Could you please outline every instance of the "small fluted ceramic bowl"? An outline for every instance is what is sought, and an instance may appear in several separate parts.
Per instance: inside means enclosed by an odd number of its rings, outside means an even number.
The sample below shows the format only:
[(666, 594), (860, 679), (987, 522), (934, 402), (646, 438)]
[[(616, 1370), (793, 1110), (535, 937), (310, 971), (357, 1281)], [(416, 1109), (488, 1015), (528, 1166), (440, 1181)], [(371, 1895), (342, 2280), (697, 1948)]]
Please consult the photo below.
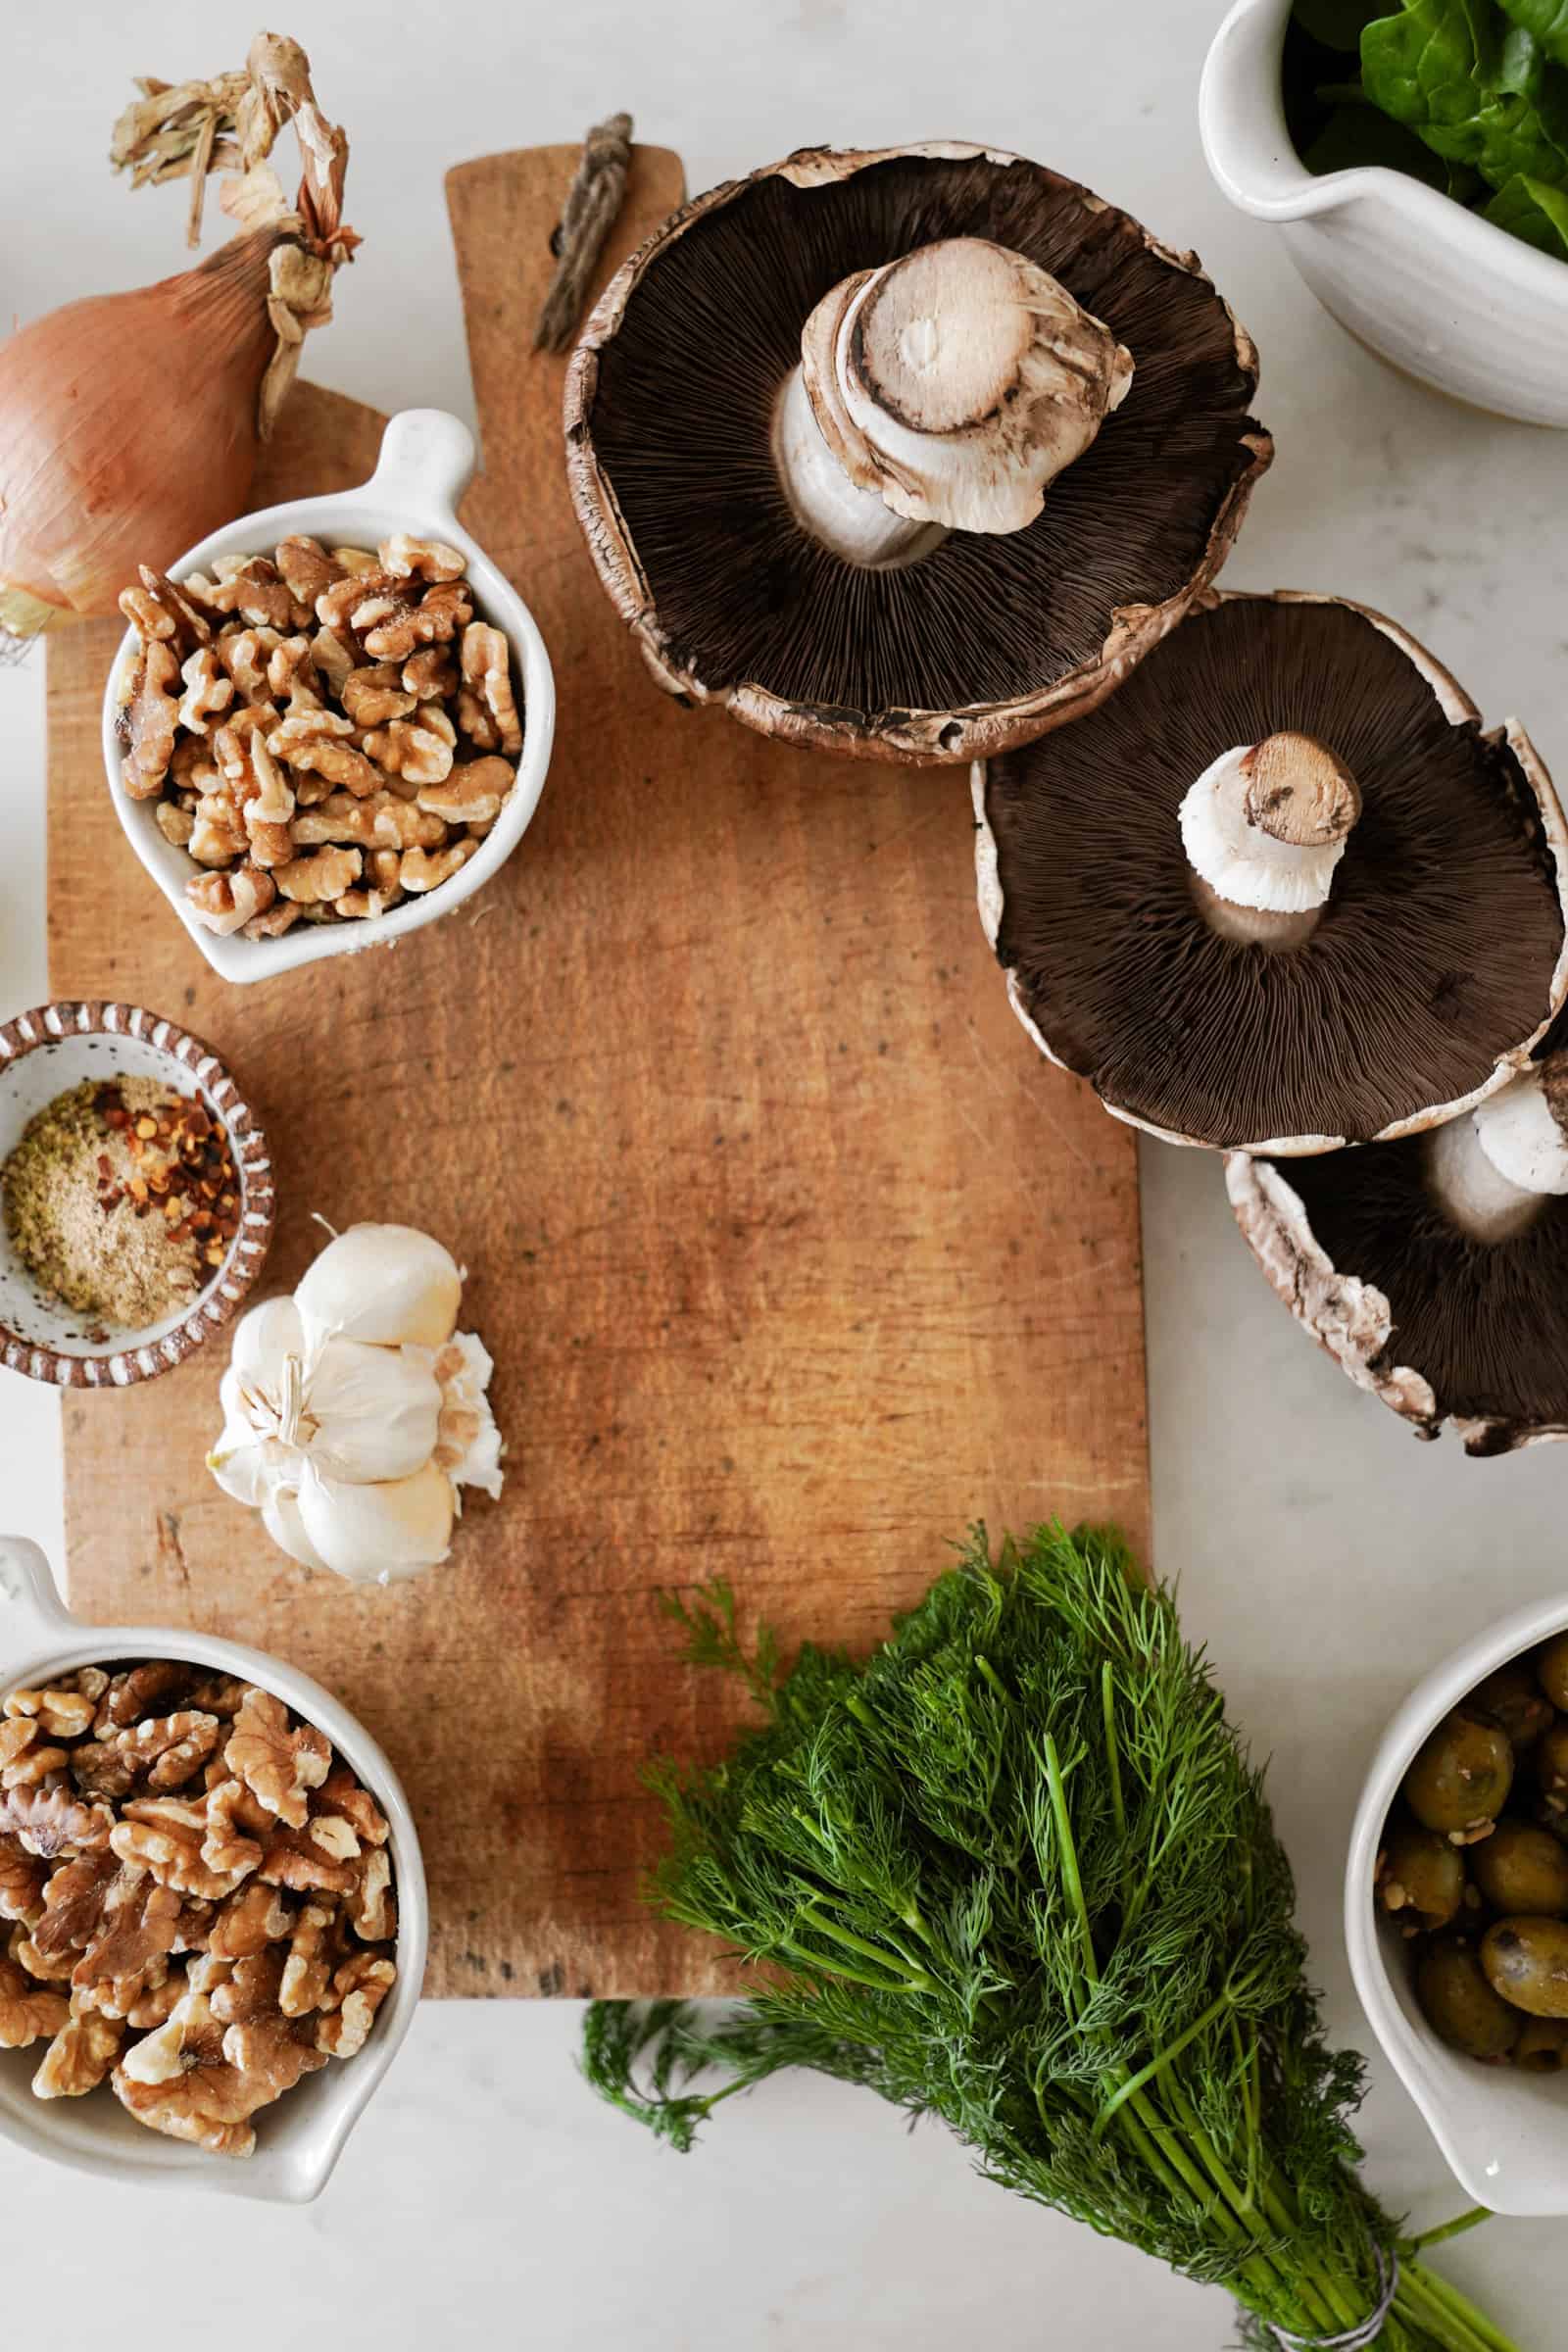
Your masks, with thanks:
[(1200, 96), (1200, 132), (1209, 170), (1229, 201), (1254, 217), (1279, 225), (1294, 263), (1320, 301), (1356, 338), (1407, 373), (1470, 405), (1528, 422), (1568, 428), (1568, 263), (1530, 246), (1421, 180), (1386, 167), (1364, 167), (1314, 176), (1295, 152), (1286, 124), (1281, 61), (1292, 0), (1235, 0), (1206, 57)]
[(209, 536), (169, 568), (175, 581), (226, 555), (269, 553), (285, 536), (307, 534), (329, 544), (371, 546), (399, 531), (458, 547), (466, 557), (477, 615), (504, 630), (512, 650), (524, 736), (514, 783), (493, 827), (470, 859), (449, 881), (371, 919), (295, 925), (277, 938), (220, 937), (195, 919), (184, 886), (201, 868), (158, 830), (154, 801), (134, 802), (121, 786), (123, 756), (118, 735), (122, 677), (138, 651), (135, 631), (128, 631), (110, 672), (102, 715), (103, 753), (111, 797), (129, 843), (209, 963), (230, 982), (253, 982), (328, 956), (396, 942), (450, 912), (490, 882), (519, 844), (538, 805), (550, 761), (555, 716), (554, 673), (543, 639), (526, 604), (457, 519), (456, 508), (475, 469), (475, 446), (467, 427), (444, 411), (412, 410), (394, 416), (387, 425), (375, 471), (367, 484), (339, 493), (257, 511)]
[(1479, 1636), (1439, 1666), (1412, 1690), (1385, 1732), (1369, 1771), (1353, 1824), (1346, 1880), (1344, 1925), (1356, 1990), (1378, 2040), (1416, 2104), (1457, 2180), (1474, 2201), (1501, 2214), (1540, 2217), (1568, 2215), (1568, 2079), (1483, 2064), (1448, 2049), (1430, 2030), (1414, 1999), (1406, 1941), (1374, 1898), (1374, 1876), (1387, 1817), (1414, 1755), (1437, 1724), (1494, 1670), (1568, 1628), (1568, 1599), (1559, 1598), (1523, 1608)]
[(42, 2048), (0, 2051), (0, 2138), (78, 2171), (117, 2181), (211, 2190), (260, 2201), (299, 2204), (318, 2197), (408, 2032), (419, 1997), (427, 1949), (427, 1898), (419, 1842), (405, 1793), (387, 1757), (353, 1716), (320, 1686), (270, 1655), (204, 1634), (163, 1627), (89, 1627), (64, 1607), (40, 1547), (24, 1539), (0, 1537), (0, 1696), (14, 1688), (37, 1688), (83, 1665), (152, 1658), (186, 1660), (265, 1687), (321, 1732), (376, 1800), (388, 1823), (398, 1912), (397, 1980), (358, 2056), (330, 2063), (255, 2117), (256, 2149), (249, 2159), (227, 2159), (159, 2135), (134, 2120), (106, 2087), (77, 2099), (38, 2100), (30, 2088)]
[(84, 1082), (147, 1076), (169, 1086), (170, 1093), (198, 1098), (226, 1136), (240, 1188), (240, 1222), (221, 1264), (190, 1301), (144, 1331), (105, 1334), (40, 1291), (17, 1256), (0, 1215), (0, 1365), (61, 1388), (120, 1388), (174, 1369), (234, 1316), (255, 1285), (272, 1238), (275, 1202), (270, 1149), (263, 1129), (231, 1075), (206, 1046), (177, 1025), (141, 1007), (92, 1002), (56, 1002), (0, 1024), (0, 1167), (15, 1148), (31, 1117), (58, 1096)]

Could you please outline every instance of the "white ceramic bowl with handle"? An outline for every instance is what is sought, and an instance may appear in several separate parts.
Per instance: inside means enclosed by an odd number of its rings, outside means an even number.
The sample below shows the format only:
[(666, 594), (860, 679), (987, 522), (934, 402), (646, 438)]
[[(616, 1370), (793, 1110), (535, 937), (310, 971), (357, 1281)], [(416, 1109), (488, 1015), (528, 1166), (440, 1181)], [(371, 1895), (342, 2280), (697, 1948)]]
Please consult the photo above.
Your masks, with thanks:
[(1426, 2024), (1413, 1997), (1407, 1943), (1374, 1899), (1374, 1872), (1388, 1815), (1414, 1755), (1436, 1725), (1494, 1670), (1568, 1628), (1568, 1599), (1560, 1598), (1525, 1607), (1472, 1641), (1428, 1675), (1405, 1699), (1378, 1745), (1356, 1813), (1347, 1868), (1344, 1921), (1353, 1980), (1376, 2037), (1407, 2088), (1460, 2183), (1476, 2201), (1499, 2213), (1531, 2218), (1568, 2215), (1568, 2076), (1549, 2076), (1486, 2065), (1446, 2048)]
[(1407, 373), (1472, 406), (1529, 422), (1568, 428), (1568, 262), (1533, 248), (1421, 180), (1386, 167), (1365, 167), (1315, 176), (1296, 154), (1286, 125), (1281, 61), (1292, 0), (1235, 0), (1208, 53), (1200, 91), (1200, 125), (1208, 168), (1230, 201), (1255, 218), (1281, 225), (1291, 258), (1321, 302), (1354, 336)]
[(269, 2202), (305, 2203), (320, 2195), (353, 2130), (387, 2071), (412, 2022), (424, 1975), (428, 1926), (427, 1894), (418, 1838), (404, 1791), (384, 1753), (352, 1715), (315, 1682), (266, 1653), (184, 1628), (88, 1626), (64, 1607), (40, 1547), (24, 1539), (0, 1537), (0, 1692), (38, 1686), (83, 1665), (154, 1658), (187, 1660), (254, 1683), (275, 1693), (322, 1733), (374, 1797), (388, 1822), (398, 1914), (397, 1982), (378, 2013), (365, 2048), (351, 2060), (334, 2060), (255, 2117), (256, 2149), (248, 2160), (224, 2158), (160, 2135), (134, 2120), (106, 2087), (76, 2099), (38, 2100), (29, 2088), (43, 2046), (0, 2052), (0, 2135), (21, 2147), (87, 2174), (119, 2181), (203, 2189)]
[(386, 427), (375, 471), (367, 483), (343, 492), (256, 511), (207, 537), (169, 568), (173, 580), (209, 567), (216, 557), (270, 553), (284, 536), (307, 534), (329, 544), (370, 546), (399, 531), (458, 547), (466, 557), (477, 615), (504, 630), (512, 650), (524, 738), (512, 792), (476, 853), (452, 879), (375, 918), (297, 925), (277, 938), (220, 937), (198, 922), (185, 897), (185, 883), (201, 869), (157, 828), (154, 801), (135, 802), (121, 787), (123, 754), (117, 733), (120, 680), (138, 644), (129, 630), (110, 671), (102, 716), (103, 753), (111, 795), (129, 843), (211, 965), (229, 981), (252, 982), (332, 956), (394, 942), (450, 912), (491, 880), (517, 847), (537, 808), (550, 761), (555, 716), (554, 677), (547, 649), (527, 605), (456, 518), (456, 508), (476, 466), (474, 439), (461, 419), (439, 410), (410, 410), (393, 416)]

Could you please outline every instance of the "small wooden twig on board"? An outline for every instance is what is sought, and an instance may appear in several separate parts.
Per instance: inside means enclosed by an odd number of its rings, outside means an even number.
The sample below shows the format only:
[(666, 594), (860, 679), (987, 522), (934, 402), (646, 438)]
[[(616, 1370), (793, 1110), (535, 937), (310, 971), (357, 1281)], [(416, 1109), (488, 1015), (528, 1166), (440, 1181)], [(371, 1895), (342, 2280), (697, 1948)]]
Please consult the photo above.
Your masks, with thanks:
[(620, 112), (589, 129), (554, 242), (559, 264), (536, 326), (535, 351), (565, 351), (577, 326), (590, 277), (622, 204), (631, 144), (632, 117)]

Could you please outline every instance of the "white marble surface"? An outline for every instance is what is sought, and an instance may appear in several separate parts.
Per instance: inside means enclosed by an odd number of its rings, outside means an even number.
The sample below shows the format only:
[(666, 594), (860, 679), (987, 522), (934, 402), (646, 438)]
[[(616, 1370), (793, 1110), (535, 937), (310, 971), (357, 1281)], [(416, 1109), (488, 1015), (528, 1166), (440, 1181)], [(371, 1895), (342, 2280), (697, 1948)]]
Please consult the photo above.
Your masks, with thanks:
[[(1315, 309), (1267, 230), (1230, 214), (1205, 181), (1193, 120), (1197, 74), (1218, 0), (1128, 0), (1120, 11), (993, 0), (689, 0), (679, 11), (600, 0), (526, 12), (493, 0), (436, 13), (326, 0), (282, 26), (308, 38), (321, 91), (355, 134), (351, 217), (368, 240), (311, 371), (380, 405), (470, 403), (440, 175), (463, 156), (574, 133), (612, 105), (631, 105), (643, 135), (682, 150), (695, 187), (803, 143), (966, 134), (1020, 148), (1081, 175), (1205, 259), (1254, 333), (1265, 359), (1261, 408), (1281, 445), (1229, 575), (1233, 583), (1344, 589), (1385, 607), (1428, 636), (1493, 716), (1517, 710), (1568, 773), (1566, 440), (1466, 415), (1382, 371)], [(961, 2334), (1015, 2352), (1043, 2343), (1215, 2352), (1232, 2339), (1225, 2302), (972, 2181), (953, 2146), (829, 2085), (783, 2084), (727, 2112), (708, 2150), (683, 2163), (594, 2104), (573, 2079), (571, 2007), (429, 2007), (324, 2201), (305, 2214), (264, 2213), (75, 2185), (0, 2148), (2, 2237), (30, 2257), (7, 2268), (7, 2328), (40, 2338), (66, 2276), (91, 2257), (126, 2352), (155, 2352), (170, 2328), (169, 2247), (179, 2242), (178, 2310), (234, 2352), (259, 2352), (298, 2333), (379, 2352), (477, 2339), (481, 2326), (557, 2352), (887, 2345), (931, 2352)], [(1203, 1156), (1151, 1149), (1144, 1162), (1158, 1565), (1180, 1581), (1188, 1627), (1209, 1642), (1235, 1711), (1266, 1751), (1334, 2034), (1364, 2038), (1343, 1961), (1337, 1916), (1341, 1852), (1363, 1759), (1401, 1688), (1474, 1628), (1560, 1582), (1568, 1451), (1480, 1465), (1415, 1443), (1299, 1338), (1233, 1235), (1215, 1169)], [(180, 266), (177, 191), (128, 196), (101, 168), (107, 127), (136, 71), (176, 75), (237, 64), (256, 20), (249, 6), (79, 2), (12, 26), (0, 159), (0, 313), (24, 318), (75, 294), (135, 283)], [(0, 674), (0, 1008), (43, 996), (41, 666)], [(1559, 2342), (1568, 2241), (1547, 2225), (1494, 2225), (1445, 2253), (1448, 2269), (1535, 2352)], [(59, 1549), (54, 1400), (0, 1374), (0, 1519)], [(1458, 2200), (1404, 2095), (1376, 2062), (1365, 2123), (1375, 2178), (1388, 2199), (1431, 2220)]]

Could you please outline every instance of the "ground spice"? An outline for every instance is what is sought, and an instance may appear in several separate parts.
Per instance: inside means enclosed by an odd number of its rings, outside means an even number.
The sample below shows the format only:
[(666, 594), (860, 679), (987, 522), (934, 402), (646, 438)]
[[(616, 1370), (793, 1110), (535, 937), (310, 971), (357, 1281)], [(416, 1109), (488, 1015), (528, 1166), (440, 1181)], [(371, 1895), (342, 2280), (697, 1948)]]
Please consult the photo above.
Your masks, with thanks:
[(114, 1330), (144, 1330), (192, 1300), (220, 1268), (240, 1222), (240, 1186), (223, 1131), (198, 1100), (176, 1095), (153, 1077), (126, 1077), (110, 1083), (86, 1082), (63, 1094), (35, 1114), (0, 1173), (7, 1232), (16, 1254), (40, 1288), (77, 1314)]

